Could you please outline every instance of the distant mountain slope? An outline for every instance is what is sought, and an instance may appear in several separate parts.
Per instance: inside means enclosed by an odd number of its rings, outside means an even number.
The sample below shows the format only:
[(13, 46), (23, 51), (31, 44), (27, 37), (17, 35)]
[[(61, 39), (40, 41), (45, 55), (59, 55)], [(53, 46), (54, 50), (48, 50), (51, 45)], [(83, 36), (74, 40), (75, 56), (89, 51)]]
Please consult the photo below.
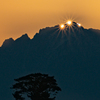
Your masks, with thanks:
[(33, 39), (30, 39), (27, 34), (23, 35), (19, 38), (14, 41), (12, 38), (5, 40), (3, 44), (0, 48), (0, 80), (1, 78), (0, 87), (0, 99), (3, 100), (13, 100), (12, 92), (10, 88), (14, 81), (12, 79), (17, 78), (33, 72), (38, 72), (50, 74), (54, 75), (58, 82), (59, 86), (61, 86), (62, 90), (57, 99), (60, 100), (74, 100), (72, 99), (79, 100), (100, 100), (100, 31), (99, 31), (92, 29), (85, 29), (81, 26), (80, 28), (75, 21), (74, 23), (73, 21), (72, 26), (68, 26), (66, 23), (64, 29), (61, 29), (59, 25), (57, 25), (53, 27), (49, 27), (42, 29), (41, 29), (38, 34), (37, 32)]

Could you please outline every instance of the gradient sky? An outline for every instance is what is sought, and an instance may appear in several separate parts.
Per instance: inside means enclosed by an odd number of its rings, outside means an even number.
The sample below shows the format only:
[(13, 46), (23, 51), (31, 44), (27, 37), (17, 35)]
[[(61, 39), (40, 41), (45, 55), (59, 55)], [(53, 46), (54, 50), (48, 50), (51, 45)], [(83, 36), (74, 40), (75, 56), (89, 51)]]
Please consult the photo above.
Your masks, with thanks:
[(71, 18), (75, 21), (80, 23), (86, 28), (91, 28), (100, 29), (100, 0), (0, 0), (0, 45), (2, 44), (4, 40), (11, 37), (14, 39), (15, 39), (21, 36), (22, 34), (27, 33), (31, 39), (33, 37), (35, 33), (39, 31), (39, 29), (44, 28), (49, 26), (53, 26), (61, 23), (65, 23), (69, 18)]

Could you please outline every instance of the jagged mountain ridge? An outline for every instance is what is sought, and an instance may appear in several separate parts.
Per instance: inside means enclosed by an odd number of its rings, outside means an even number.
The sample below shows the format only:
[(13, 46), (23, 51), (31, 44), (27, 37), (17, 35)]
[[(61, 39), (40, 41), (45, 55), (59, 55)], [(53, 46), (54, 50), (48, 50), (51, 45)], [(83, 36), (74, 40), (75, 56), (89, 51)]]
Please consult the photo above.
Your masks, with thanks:
[[(54, 75), (57, 79), (58, 80), (58, 84), (60, 84), (63, 91), (59, 96), (59, 100), (63, 98), (63, 100), (65, 100), (70, 97), (68, 96), (74, 94), (74, 96), (70, 98), (69, 100), (73, 100), (74, 97), (78, 100), (82, 99), (85, 100), (90, 100), (88, 99), (95, 100), (93, 99), (98, 100), (100, 99), (99, 92), (100, 94), (99, 87), (99, 83), (100, 83), (99, 79), (100, 73), (99, 75), (100, 67), (99, 69), (100, 63), (100, 35), (99, 33), (92, 29), (85, 29), (82, 27), (78, 27), (76, 23), (74, 21), (73, 26), (74, 24), (73, 30), (68, 28), (64, 30), (64, 31), (59, 28), (59, 24), (54, 27), (48, 27), (44, 29), (42, 29), (33, 37), (35, 38), (30, 39), (27, 34), (26, 34), (14, 41), (13, 39), (9, 39), (5, 41), (0, 49), (0, 75), (2, 80), (4, 80), (0, 83), (1, 89), (1, 94), (3, 95), (5, 91), (4, 86), (7, 86), (7, 84), (3, 84), (1, 83), (6, 83), (8, 82), (8, 87), (5, 88), (9, 91), (11, 91), (8, 89), (11, 85), (13, 83), (13, 79), (20, 76), (33, 72), (41, 72), (50, 74)], [(7, 100), (6, 98), (9, 97), (11, 98), (11, 92), (9, 92), (5, 98), (1, 97), (0, 98), (4, 98), (2, 99)], [(79, 96), (77, 97), (75, 96), (76, 92)], [(97, 91), (98, 93), (94, 92)], [(9, 82), (10, 79), (11, 82)], [(67, 93), (68, 95), (65, 94)]]

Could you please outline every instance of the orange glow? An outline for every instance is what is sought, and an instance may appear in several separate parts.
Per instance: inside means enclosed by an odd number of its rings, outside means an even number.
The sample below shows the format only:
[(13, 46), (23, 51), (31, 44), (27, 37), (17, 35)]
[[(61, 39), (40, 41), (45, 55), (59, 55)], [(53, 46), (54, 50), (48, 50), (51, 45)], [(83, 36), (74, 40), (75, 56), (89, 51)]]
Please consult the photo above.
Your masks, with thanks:
[(62, 29), (64, 29), (65, 26), (63, 25), (65, 24), (61, 24), (60, 27)]
[(81, 24), (79, 23), (77, 23), (80, 28), (81, 26)]
[(68, 20), (66, 24), (70, 25), (68, 26), (72, 25), (72, 21)]
[(13, 37), (11, 38), (15, 39), (21, 36), (22, 34), (27, 33), (30, 38), (34, 38), (32, 37), (41, 29), (49, 26), (49, 27), (57, 25), (60, 23), (66, 23), (66, 20), (69, 19), (72, 21), (73, 21), (73, 17), (75, 22), (79, 22), (83, 24), (81, 25), (86, 28), (93, 28), (100, 29), (100, 0), (88, 0), (88, 3), (87, 0), (0, 0), (0, 45), (2, 44), (5, 39)]

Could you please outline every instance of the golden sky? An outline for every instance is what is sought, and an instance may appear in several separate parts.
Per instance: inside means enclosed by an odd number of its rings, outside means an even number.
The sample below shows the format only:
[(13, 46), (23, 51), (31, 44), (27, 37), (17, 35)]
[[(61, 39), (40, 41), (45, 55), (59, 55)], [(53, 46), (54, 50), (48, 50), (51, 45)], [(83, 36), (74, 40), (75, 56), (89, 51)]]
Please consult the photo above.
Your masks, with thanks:
[(15, 39), (21, 36), (22, 34), (27, 33), (31, 38), (33, 37), (35, 33), (39, 31), (39, 29), (44, 28), (49, 26), (53, 26), (58, 24), (66, 22), (67, 19), (70, 18), (75, 19), (73, 20), (80, 23), (86, 28), (91, 28), (100, 29), (100, 0), (0, 0), (0, 46), (4, 40), (11, 37)]

